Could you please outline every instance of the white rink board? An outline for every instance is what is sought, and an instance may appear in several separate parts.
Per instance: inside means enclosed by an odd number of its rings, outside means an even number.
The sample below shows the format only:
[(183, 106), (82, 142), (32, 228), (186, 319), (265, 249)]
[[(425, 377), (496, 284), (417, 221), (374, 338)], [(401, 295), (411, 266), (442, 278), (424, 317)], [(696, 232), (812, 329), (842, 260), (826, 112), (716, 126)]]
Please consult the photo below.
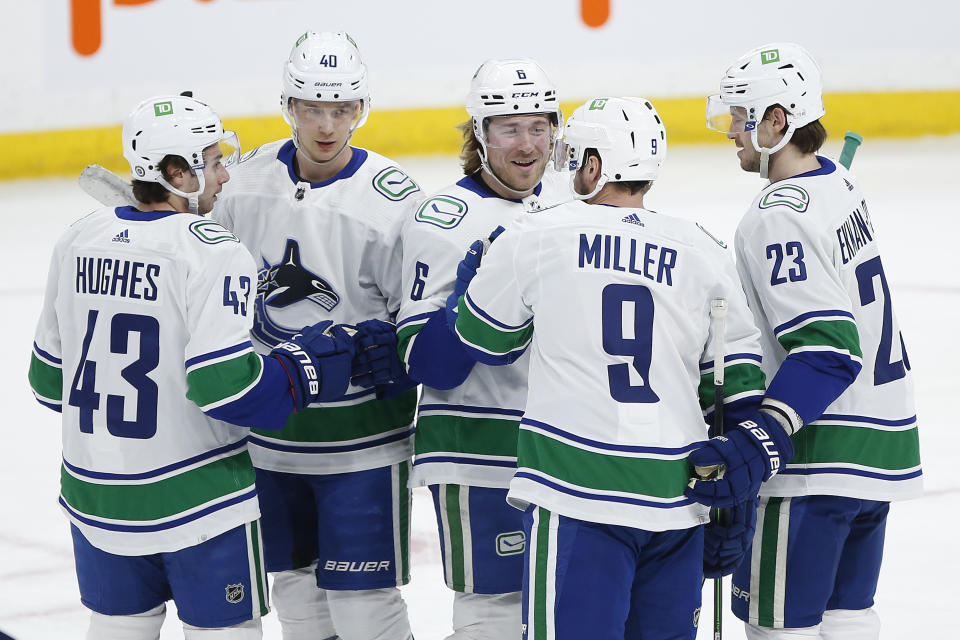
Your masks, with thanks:
[[(960, 497), (960, 481), (955, 471), (960, 438), (954, 401), (960, 387), (960, 345), (951, 335), (960, 324), (960, 281), (956, 266), (956, 238), (960, 237), (960, 216), (951, 189), (960, 160), (960, 138), (863, 144), (853, 166), (867, 196), (915, 375), (926, 489), (923, 498), (894, 505), (889, 518), (886, 552), (877, 601), (886, 640), (952, 637), (956, 633), (954, 584), (960, 569), (955, 543)], [(79, 604), (68, 525), (57, 504), (60, 452), (60, 417), (34, 402), (26, 380), (31, 342), (52, 245), (65, 226), (96, 206), (68, 180), (0, 182), (0, 212), (7, 228), (0, 238), (0, 250), (11, 265), (0, 276), (1, 326), (13, 350), (0, 373), (0, 400), (4, 409), (4, 455), (0, 457), (0, 503), (5, 513), (0, 522), (0, 629), (18, 640), (70, 640), (84, 638), (88, 612)], [(662, 176), (647, 198), (650, 209), (702, 221), (716, 236), (731, 240), (737, 219), (761, 185), (759, 178), (739, 172), (732, 147), (672, 148)], [(452, 593), (443, 586), (433, 509), (426, 489), (414, 491), (411, 585), (403, 588), (417, 640), (438, 640), (449, 634)], [(404, 165), (428, 189), (441, 187), (459, 176), (454, 158), (403, 159)], [(707, 584), (699, 638), (709, 638), (711, 586)], [(743, 640), (742, 625), (727, 613), (724, 636), (728, 640)], [(183, 637), (171, 611), (161, 637), (165, 639)], [(264, 619), (265, 639), (280, 639), (275, 614)]]

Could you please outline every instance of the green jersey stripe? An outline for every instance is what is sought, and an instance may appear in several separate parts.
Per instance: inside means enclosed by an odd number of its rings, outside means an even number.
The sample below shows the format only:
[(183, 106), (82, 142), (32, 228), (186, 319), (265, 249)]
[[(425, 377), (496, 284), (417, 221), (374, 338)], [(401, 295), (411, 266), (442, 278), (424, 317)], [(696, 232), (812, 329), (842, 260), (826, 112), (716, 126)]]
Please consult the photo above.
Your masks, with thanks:
[(657, 458), (627, 457), (587, 451), (526, 429), (519, 429), (519, 467), (531, 468), (566, 483), (594, 490), (617, 492), (651, 498), (671, 499), (681, 497), (689, 479), (687, 457), (666, 460)]
[(463, 341), (480, 350), (497, 355), (504, 355), (513, 351), (521, 349), (529, 343), (533, 334), (533, 323), (518, 329), (506, 329), (495, 327), (473, 311), (469, 304), (461, 296), (457, 326), (457, 333)]
[(759, 598), (758, 609), (758, 626), (769, 627), (774, 627), (774, 613), (775, 591), (777, 579), (776, 571), (779, 539), (780, 519), (780, 508), (783, 498), (769, 498), (764, 510), (762, 521), (757, 523), (762, 533), (759, 575), (759, 593), (750, 596)]
[(402, 362), (408, 363), (409, 353), (409, 349), (415, 336), (422, 330), (427, 321), (425, 318), (422, 322), (412, 322), (399, 329), (397, 333), (397, 352)]
[(852, 356), (858, 359), (862, 358), (858, 331), (855, 323), (847, 320), (836, 320), (834, 321), (815, 321), (782, 333), (777, 336), (778, 341), (788, 353), (798, 348), (821, 346), (847, 352)]
[(261, 356), (251, 350), (237, 357), (194, 369), (187, 374), (187, 382), (188, 386), (187, 397), (200, 407), (205, 409), (242, 395), (259, 381), (262, 372), (263, 364)]
[(845, 425), (809, 424), (792, 436), (795, 452), (788, 465), (827, 463), (847, 463), (891, 471), (910, 469), (920, 466), (918, 427), (900, 431), (893, 431)]
[(143, 484), (100, 484), (79, 479), (70, 473), (65, 466), (61, 466), (61, 492), (64, 499), (73, 509), (84, 514), (104, 519), (128, 521), (155, 521), (172, 517), (254, 485), (255, 475), (249, 453), (245, 450), (235, 455), (219, 459), (197, 468), (155, 482)]
[[(724, 390), (724, 398), (727, 399), (735, 395), (750, 391), (758, 391), (762, 394), (765, 389), (765, 376), (762, 369), (755, 364), (743, 363), (730, 365), (725, 368)], [(701, 409), (707, 410), (714, 405), (714, 375), (712, 370), (701, 375), (698, 390)]]
[(517, 457), (517, 445), (518, 422), (509, 420), (442, 415), (419, 416), (414, 442), (416, 455), (440, 452), (453, 452), (486, 455)]
[(38, 358), (36, 354), (32, 354), (28, 375), (28, 379), (32, 389), (39, 396), (50, 400), (61, 401), (63, 381), (62, 374), (62, 368), (50, 365)]
[(293, 442), (316, 442), (331, 443), (358, 440), (408, 426), (413, 423), (416, 406), (416, 388), (396, 397), (383, 401), (373, 399), (359, 404), (339, 407), (307, 408), (290, 416), (284, 428), (278, 431), (264, 430), (252, 430), (252, 432), (273, 440), (279, 440)]

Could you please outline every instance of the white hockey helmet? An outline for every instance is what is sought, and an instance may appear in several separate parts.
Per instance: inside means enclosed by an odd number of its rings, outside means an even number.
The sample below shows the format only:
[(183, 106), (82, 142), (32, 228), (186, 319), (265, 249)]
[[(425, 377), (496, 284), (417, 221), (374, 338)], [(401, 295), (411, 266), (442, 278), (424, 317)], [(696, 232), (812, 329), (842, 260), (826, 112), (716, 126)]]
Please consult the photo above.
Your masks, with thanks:
[[(752, 144), (761, 154), (763, 168), (770, 154), (779, 151), (788, 143), (795, 130), (822, 117), (825, 113), (822, 95), (822, 81), (820, 68), (810, 54), (799, 45), (792, 43), (772, 43), (755, 48), (742, 56), (726, 71), (720, 85), (720, 93), (708, 97), (706, 115), (708, 128), (725, 133), (751, 131)], [(774, 105), (780, 105), (786, 112), (788, 128), (780, 142), (771, 149), (762, 149), (757, 142), (757, 123), (761, 121), (767, 109)], [(741, 112), (734, 119), (733, 112), (739, 107)]]
[[(123, 155), (130, 165), (132, 179), (142, 181), (160, 183), (171, 192), (188, 199), (192, 213), (197, 213), (197, 199), (205, 187), (203, 149), (221, 142), (224, 155), (222, 163), (226, 167), (237, 161), (240, 154), (240, 147), (236, 132), (224, 131), (221, 119), (208, 105), (191, 97), (183, 95), (162, 95), (144, 100), (125, 118), (122, 128)], [(160, 168), (161, 161), (168, 155), (178, 156), (184, 160), (199, 179), (199, 190), (191, 193), (181, 191), (173, 187), (164, 177)]]
[[(492, 117), (543, 114), (549, 117), (554, 128), (551, 142), (555, 142), (563, 125), (563, 117), (556, 94), (556, 88), (539, 64), (531, 58), (514, 59), (490, 59), (481, 64), (473, 76), (466, 102), (466, 109), (471, 118), (474, 134), (479, 143), (478, 153), (483, 167), (492, 176), (500, 182), (489, 166), (487, 159), (487, 120)], [(512, 190), (501, 182), (506, 189)]]
[(294, 98), (312, 101), (333, 102), (362, 101), (359, 115), (350, 132), (364, 125), (369, 114), (370, 100), (366, 69), (355, 41), (345, 32), (319, 32), (307, 31), (298, 38), (283, 68), (281, 107), (284, 119), (294, 130), (294, 141), (297, 142), (295, 127), (290, 111), (290, 100)]
[(645, 181), (656, 180), (667, 151), (666, 133), (662, 120), (651, 102), (643, 98), (631, 97), (599, 97), (586, 102), (575, 110), (566, 123), (556, 161), (559, 166), (565, 158), (567, 167), (556, 166), (558, 170), (570, 169), (571, 175), (571, 189), (577, 171), (584, 165), (588, 148), (596, 149), (601, 161), (601, 176), (594, 190), (588, 194), (580, 194), (573, 190), (577, 199), (589, 199), (598, 193), (607, 182)]

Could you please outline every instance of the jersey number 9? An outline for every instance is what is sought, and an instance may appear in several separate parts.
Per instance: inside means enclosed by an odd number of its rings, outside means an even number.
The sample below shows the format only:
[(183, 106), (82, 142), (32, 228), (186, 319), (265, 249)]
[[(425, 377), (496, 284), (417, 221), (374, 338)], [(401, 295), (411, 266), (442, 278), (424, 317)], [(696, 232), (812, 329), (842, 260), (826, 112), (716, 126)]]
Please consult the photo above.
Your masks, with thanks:
[(650, 290), (641, 285), (609, 284), (602, 290), (602, 341), (604, 350), (608, 355), (632, 357), (632, 363), (621, 363), (608, 366), (608, 381), (611, 397), (620, 403), (653, 403), (659, 401), (659, 397), (650, 386), (649, 373), (651, 363), (654, 311), (654, 303)]

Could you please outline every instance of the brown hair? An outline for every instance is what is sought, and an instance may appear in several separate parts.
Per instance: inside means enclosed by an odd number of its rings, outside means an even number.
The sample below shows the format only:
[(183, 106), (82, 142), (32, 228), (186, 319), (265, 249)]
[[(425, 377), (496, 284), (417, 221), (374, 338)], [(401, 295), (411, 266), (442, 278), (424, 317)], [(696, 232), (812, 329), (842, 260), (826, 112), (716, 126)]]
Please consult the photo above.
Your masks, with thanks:
[[(796, 129), (793, 134), (788, 144), (792, 144), (803, 154), (815, 153), (822, 147), (826, 140), (827, 136), (827, 131), (818, 119), (803, 126)], [(779, 108), (785, 112), (785, 108), (778, 104), (767, 107), (763, 118), (767, 118), (774, 108)], [(786, 126), (780, 132), (781, 134), (788, 130)]]
[[(160, 183), (137, 180), (132, 181), (133, 196), (139, 203), (150, 204), (167, 202), (171, 192)], [(172, 171), (178, 169), (185, 171), (189, 170), (189, 165), (182, 157), (175, 155), (166, 155), (161, 161), (158, 166), (162, 176), (169, 182)]]
[(474, 133), (472, 119), (470, 119), (456, 126), (461, 133), (463, 138), (462, 145), (459, 156), (462, 168), (465, 175), (471, 175), (482, 169), (481, 161), (479, 156), (480, 148), (480, 143)]

